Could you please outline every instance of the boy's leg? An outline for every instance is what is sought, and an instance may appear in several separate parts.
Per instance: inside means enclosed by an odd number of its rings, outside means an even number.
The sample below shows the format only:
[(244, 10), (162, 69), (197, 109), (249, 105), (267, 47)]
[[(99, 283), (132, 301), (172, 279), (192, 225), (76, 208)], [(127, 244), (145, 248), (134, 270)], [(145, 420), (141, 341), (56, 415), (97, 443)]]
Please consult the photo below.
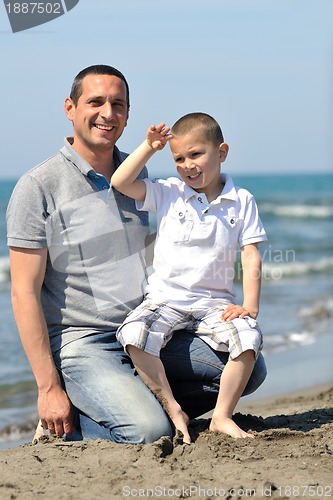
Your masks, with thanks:
[(195, 333), (215, 349), (220, 350), (229, 350), (229, 359), (223, 371), (220, 382), (219, 393), (216, 406), (213, 413), (210, 428), (211, 431), (223, 432), (235, 437), (254, 437), (240, 429), (232, 419), (233, 412), (245, 388), (254, 367), (255, 360), (262, 347), (262, 334), (258, 324), (255, 320), (249, 317), (241, 318), (236, 318), (231, 321), (224, 321), (221, 317), (221, 313), (224, 306), (220, 306), (209, 309), (207, 312), (198, 322)]
[(56, 364), (62, 376), (67, 394), (74, 405), (82, 416), (82, 433), (84, 439), (95, 439), (99, 437), (121, 443), (139, 443), (152, 442), (164, 435), (173, 436), (173, 430), (169, 420), (159, 402), (138, 376), (129, 357), (125, 354), (122, 346), (116, 339), (114, 332), (91, 335), (70, 343), (63, 347), (60, 352), (54, 354)]
[(170, 339), (175, 330), (186, 327), (191, 318), (191, 314), (171, 307), (164, 303), (154, 303), (147, 299), (128, 315), (117, 331), (117, 337), (130, 356), (137, 371), (141, 378), (159, 400), (174, 424), (184, 435), (184, 442), (190, 443), (190, 438), (187, 427), (189, 418), (182, 410), (179, 404), (174, 397), (165, 373), (164, 367), (159, 357), (161, 349)]
[(252, 437), (254, 436), (242, 430), (232, 419), (233, 412), (245, 388), (253, 369), (255, 361), (254, 351), (248, 350), (241, 354), (235, 359), (229, 359), (224, 369), (221, 377), (219, 393), (215, 409), (214, 410), (210, 426), (210, 430), (216, 432), (223, 432), (236, 438), (241, 437)]
[(159, 357), (150, 354), (132, 345), (128, 345), (127, 348), (129, 354), (138, 373), (143, 381), (147, 386), (155, 395), (162, 405), (174, 424), (176, 429), (179, 429), (183, 434), (183, 439), (186, 444), (191, 442), (187, 427), (189, 419), (187, 415), (182, 410), (180, 406), (175, 399), (172, 392), (165, 373), (164, 367)]

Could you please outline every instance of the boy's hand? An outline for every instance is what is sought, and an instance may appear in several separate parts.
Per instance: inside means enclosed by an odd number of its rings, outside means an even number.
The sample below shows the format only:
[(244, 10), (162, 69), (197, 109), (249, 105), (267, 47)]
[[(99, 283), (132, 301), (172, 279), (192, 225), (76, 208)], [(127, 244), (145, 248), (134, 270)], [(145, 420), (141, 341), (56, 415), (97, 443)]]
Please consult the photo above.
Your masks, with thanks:
[(248, 309), (244, 308), (244, 307), (239, 305), (229, 304), (225, 310), (223, 312), (221, 316), (224, 321), (230, 321), (236, 318), (243, 318), (247, 316), (249, 316), (255, 319), (257, 315), (255, 312), (252, 312)]
[(161, 122), (158, 126), (151, 125), (147, 132), (146, 140), (150, 147), (156, 151), (163, 149), (167, 142), (171, 139), (170, 128), (165, 126), (165, 123)]

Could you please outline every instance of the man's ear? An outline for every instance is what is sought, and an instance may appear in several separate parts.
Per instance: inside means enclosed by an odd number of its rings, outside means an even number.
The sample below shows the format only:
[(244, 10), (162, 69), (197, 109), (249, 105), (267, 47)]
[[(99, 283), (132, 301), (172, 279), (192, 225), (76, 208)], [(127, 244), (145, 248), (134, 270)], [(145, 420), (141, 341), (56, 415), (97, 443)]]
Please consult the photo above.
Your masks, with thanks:
[(228, 144), (224, 142), (219, 145), (219, 153), (220, 161), (223, 162), (224, 162), (228, 154), (229, 148)]
[(127, 126), (129, 118), (130, 108), (129, 106), (128, 108), (127, 115), (126, 123), (125, 124), (125, 128)]
[(75, 106), (71, 98), (67, 97), (65, 100), (64, 107), (65, 113), (67, 117), (70, 121), (73, 121), (74, 116)]

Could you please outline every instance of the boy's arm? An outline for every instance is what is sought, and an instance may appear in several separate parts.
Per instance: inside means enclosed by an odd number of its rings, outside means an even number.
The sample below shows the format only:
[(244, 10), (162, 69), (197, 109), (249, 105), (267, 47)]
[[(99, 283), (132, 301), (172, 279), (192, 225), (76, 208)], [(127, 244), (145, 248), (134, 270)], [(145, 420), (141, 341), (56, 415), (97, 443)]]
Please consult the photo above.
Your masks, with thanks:
[(255, 319), (258, 315), (259, 311), (259, 304), (261, 285), (261, 257), (258, 248), (258, 243), (246, 245), (241, 248), (241, 260), (243, 272), (243, 306), (230, 304), (222, 314), (222, 319), (228, 321), (237, 318), (244, 318), (245, 316), (249, 316)]
[(243, 272), (243, 306), (252, 318), (256, 318), (259, 313), (259, 305), (261, 286), (261, 257), (258, 248), (258, 243), (243, 246), (241, 250), (241, 257)]
[(142, 201), (145, 199), (146, 191), (146, 186), (144, 181), (136, 178), (137, 177), (147, 161), (151, 158), (156, 151), (162, 149), (171, 137), (169, 133), (170, 128), (161, 123), (156, 127), (153, 125), (148, 129), (146, 138), (140, 146), (133, 151), (116, 170), (111, 179), (111, 185), (122, 193), (137, 200)]

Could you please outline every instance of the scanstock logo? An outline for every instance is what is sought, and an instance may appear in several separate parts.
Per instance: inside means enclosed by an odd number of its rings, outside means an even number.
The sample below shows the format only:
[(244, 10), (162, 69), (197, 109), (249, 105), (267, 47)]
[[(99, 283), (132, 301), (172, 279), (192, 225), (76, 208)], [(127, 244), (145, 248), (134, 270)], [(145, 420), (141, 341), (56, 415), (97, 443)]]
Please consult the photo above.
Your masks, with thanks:
[(64, 0), (52, 1), (52, 0), (32, 2), (12, 0), (3, 0), (12, 30), (13, 33), (19, 32), (25, 30), (35, 27), (53, 20), (63, 15), (75, 7), (79, 2), (79, 0)]

